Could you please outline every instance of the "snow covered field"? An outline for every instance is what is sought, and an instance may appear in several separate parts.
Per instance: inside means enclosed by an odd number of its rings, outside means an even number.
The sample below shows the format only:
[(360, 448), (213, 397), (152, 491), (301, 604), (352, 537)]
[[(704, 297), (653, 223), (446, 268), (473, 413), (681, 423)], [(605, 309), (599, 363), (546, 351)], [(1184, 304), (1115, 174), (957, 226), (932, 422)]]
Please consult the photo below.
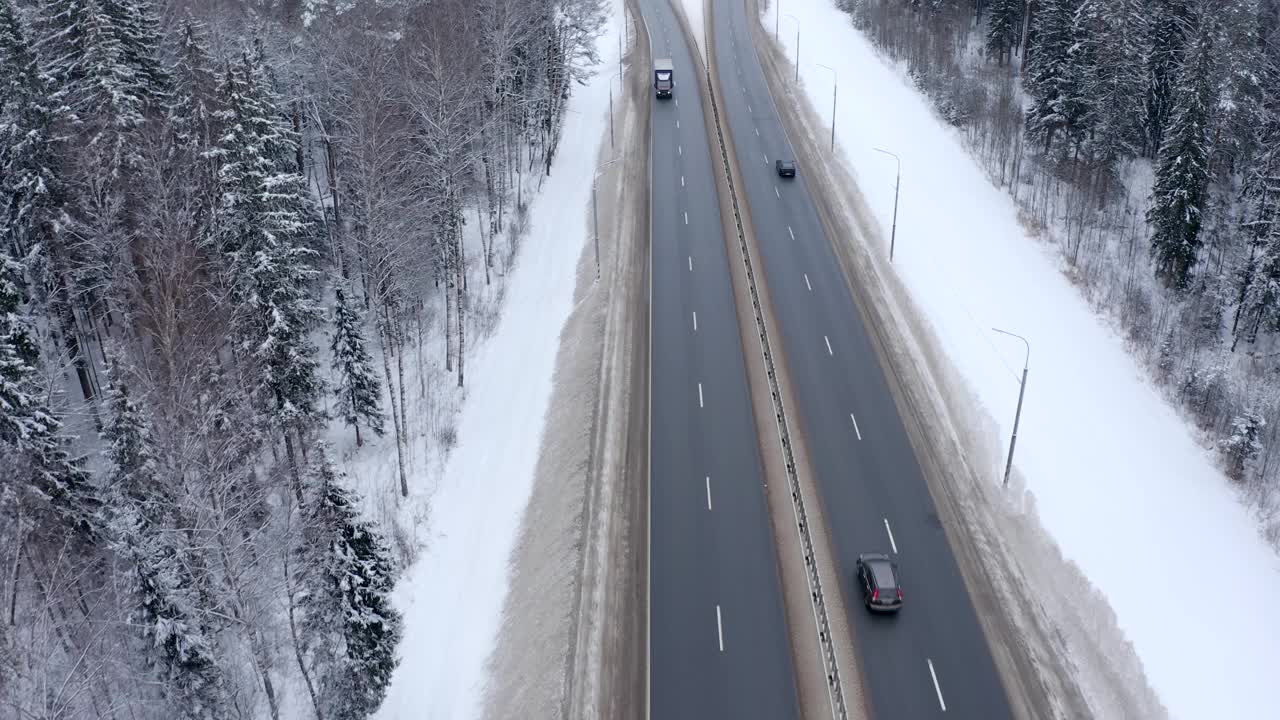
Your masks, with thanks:
[[(1017, 398), (1024, 348), (1020, 341), (991, 331), (994, 326), (1028, 338), (1031, 348), (1029, 376), (1015, 459), (1014, 485), (1069, 560), (1077, 564), (1112, 606), (1119, 626), (1141, 657), (1148, 680), (1174, 718), (1275, 717), (1275, 651), (1280, 635), (1280, 560), (1260, 537), (1257, 524), (1178, 413), (1164, 401), (1112, 329), (1099, 319), (1061, 272), (1055, 250), (1026, 235), (1011, 199), (990, 183), (953, 130), (941, 123), (899, 68), (888, 66), (831, 0), (788, 0), (786, 11), (799, 18), (805, 57), (799, 74), (810, 103), (829, 122), (833, 77), (815, 62), (835, 67), (840, 81), (836, 141), (888, 237), (894, 201), (894, 160), (872, 148), (890, 150), (902, 158), (902, 182), (894, 263), (993, 428), (992, 483), (999, 483)], [(784, 37), (788, 57), (794, 57), (794, 39)], [(772, 8), (760, 20), (771, 32)]]
[[(549, 400), (560, 331), (571, 309), (577, 263), (587, 241), (591, 185), (600, 139), (606, 137), (609, 73), (597, 73), (585, 86), (574, 87), (562, 132), (563, 141), (540, 194), (531, 202), (528, 233), (520, 245), (495, 333), (469, 356), (466, 396), (457, 425), (457, 445), (449, 455), (440, 484), (432, 489), (416, 484), (416, 502), (430, 505), (424, 548), (397, 587), (395, 599), (406, 620), (400, 663), (378, 717), (387, 720), (417, 718), (469, 720), (480, 716), (486, 661), (494, 645), (508, 583), (508, 562), (530, 494)], [(613, 18), (597, 44), (602, 58), (615, 60), (619, 18)]]

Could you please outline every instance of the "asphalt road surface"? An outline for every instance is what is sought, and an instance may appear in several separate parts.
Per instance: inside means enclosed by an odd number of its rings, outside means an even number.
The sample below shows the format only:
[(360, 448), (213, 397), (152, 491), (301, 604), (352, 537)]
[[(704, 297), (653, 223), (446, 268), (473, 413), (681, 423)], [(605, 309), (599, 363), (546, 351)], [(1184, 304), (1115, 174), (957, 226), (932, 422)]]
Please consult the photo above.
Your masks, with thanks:
[(649, 695), (652, 719), (720, 718), (776, 720), (798, 717), (796, 689), (744, 361), (711, 160), (691, 53), (668, 0), (641, 0), (654, 58), (671, 57), (676, 69), (674, 98), (652, 102), (651, 330)]
[[(956, 717), (995, 720), (1012, 716), (1008, 701), (958, 568), (869, 337), (807, 189), (802, 166), (794, 180), (777, 177), (774, 160), (793, 157), (752, 43), (749, 20), (742, 0), (717, 1), (711, 19), (725, 113), (745, 183), (745, 193), (799, 403), (790, 415), (804, 432), (823, 500), (874, 717), (888, 718)], [(898, 616), (874, 617), (864, 610), (854, 579), (857, 555), (869, 552), (891, 553), (900, 564), (906, 604)]]

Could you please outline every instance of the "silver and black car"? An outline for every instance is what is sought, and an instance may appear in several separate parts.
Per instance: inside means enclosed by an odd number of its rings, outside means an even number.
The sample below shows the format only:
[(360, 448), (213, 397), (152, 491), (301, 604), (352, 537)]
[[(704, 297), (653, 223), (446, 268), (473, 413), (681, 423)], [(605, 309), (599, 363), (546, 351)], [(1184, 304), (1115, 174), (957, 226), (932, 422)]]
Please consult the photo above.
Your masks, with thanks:
[(888, 555), (877, 553), (861, 554), (857, 562), (857, 580), (862, 590), (864, 603), (870, 611), (896, 612), (903, 606), (903, 592), (899, 579), (898, 566)]

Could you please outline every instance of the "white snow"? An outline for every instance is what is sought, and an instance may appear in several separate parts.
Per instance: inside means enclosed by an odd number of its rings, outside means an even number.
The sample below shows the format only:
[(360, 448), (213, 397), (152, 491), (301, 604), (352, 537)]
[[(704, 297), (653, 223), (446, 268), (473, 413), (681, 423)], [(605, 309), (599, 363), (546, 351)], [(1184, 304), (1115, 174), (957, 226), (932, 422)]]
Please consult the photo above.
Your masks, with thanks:
[(699, 52), (705, 61), (706, 51), (703, 45), (705, 41), (705, 31), (703, 6), (704, 0), (680, 0), (680, 4), (683, 8), (684, 14), (688, 22)]
[[(840, 80), (837, 141), (888, 238), (894, 195), (894, 160), (872, 150), (879, 146), (901, 156), (903, 174), (894, 266), (929, 319), (944, 348), (999, 431), (1000, 457), (992, 456), (992, 482), (999, 482), (1016, 404), (1024, 345), (990, 330), (995, 326), (1024, 336), (1031, 342), (1030, 371), (1015, 459), (1046, 530), (1108, 600), (1144, 665), (1148, 680), (1174, 718), (1276, 717), (1277, 648), (1280, 644), (1280, 560), (1259, 536), (1258, 526), (1182, 418), (1165, 402), (1112, 330), (1096, 316), (1060, 271), (1054, 250), (1029, 237), (1018, 222), (1013, 201), (993, 185), (967, 153), (959, 136), (940, 121), (898, 68), (888, 65), (831, 0), (789, 0), (787, 11), (798, 16), (807, 56), (799, 71), (812, 106), (828, 121), (833, 79), (816, 61), (835, 67)], [(772, 13), (760, 19), (772, 31)]]
[[(417, 718), (469, 720), (480, 716), (487, 658), (495, 644), (508, 583), (508, 562), (531, 491), (549, 401), (560, 331), (571, 310), (578, 260), (588, 237), (587, 215), (599, 144), (607, 126), (609, 73), (597, 72), (586, 85), (574, 88), (564, 122), (563, 138), (550, 175), (531, 206), (529, 232), (519, 249), (496, 332), (470, 356), (467, 374), (468, 389), (458, 422), (458, 443), (447, 460), (442, 481), (429, 497), (430, 515), (426, 547), (396, 588), (395, 602), (406, 618), (400, 663), (378, 717), (387, 720)], [(622, 17), (614, 15), (597, 45), (600, 55), (615, 62)]]

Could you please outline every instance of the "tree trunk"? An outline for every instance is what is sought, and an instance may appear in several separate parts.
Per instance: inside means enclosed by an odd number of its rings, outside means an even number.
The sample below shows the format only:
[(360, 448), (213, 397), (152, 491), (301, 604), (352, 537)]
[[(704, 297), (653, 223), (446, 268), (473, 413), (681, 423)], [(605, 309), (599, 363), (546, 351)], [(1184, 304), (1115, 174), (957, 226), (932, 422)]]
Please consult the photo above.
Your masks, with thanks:
[(323, 712), (319, 703), (312, 679), (304, 661), (299, 641), (295, 616), (295, 598), (292, 590), (289, 572), (288, 555), (287, 552), (284, 557), (284, 569), (286, 588), (288, 588), (288, 614), (289, 626), (293, 644), (295, 659), (305, 684), (315, 712), (316, 720), (324, 720)]
[(396, 445), (401, 495), (407, 498), (408, 492), (404, 453), (405, 439), (397, 406), (396, 391), (392, 375), (388, 356), (389, 350), (389, 345), (387, 341), (386, 315), (385, 307), (383, 311), (384, 319), (378, 333), (379, 341), (381, 346), (384, 374), (389, 391)]
[(462, 257), (462, 244), (461, 233), (457, 232), (457, 243), (459, 258), (457, 265), (457, 270), (459, 278), (456, 284), (457, 288), (456, 308), (458, 339), (458, 355), (457, 359), (458, 375), (458, 387), (464, 387), (465, 341), (465, 263)]

